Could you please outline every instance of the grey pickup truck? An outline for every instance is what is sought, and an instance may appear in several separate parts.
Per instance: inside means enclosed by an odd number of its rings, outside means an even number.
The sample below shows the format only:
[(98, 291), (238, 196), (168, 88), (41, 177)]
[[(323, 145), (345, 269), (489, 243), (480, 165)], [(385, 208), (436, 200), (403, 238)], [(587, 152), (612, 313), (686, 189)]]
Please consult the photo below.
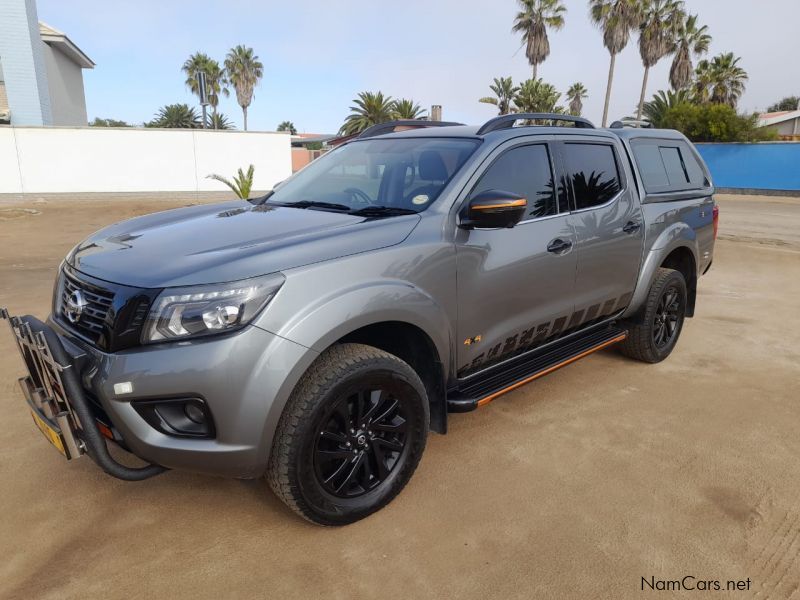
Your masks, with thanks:
[[(429, 431), (446, 433), (448, 413), (471, 411), (560, 367), (614, 344), (627, 356), (654, 364), (672, 353), (686, 319), (694, 314), (698, 278), (711, 267), (718, 217), (709, 172), (691, 143), (678, 132), (616, 126), (598, 130), (586, 119), (552, 114), (516, 114), (497, 117), (479, 127), (419, 121), (382, 124), (330, 151), (262, 197), (167, 211), (121, 222), (97, 232), (70, 251), (58, 270), (50, 317), (11, 316), (4, 310), (29, 373), (19, 381), (34, 421), (49, 441), (70, 460), (87, 453), (110, 476), (137, 481), (173, 468), (238, 478), (266, 477), (275, 493), (299, 515), (318, 524), (341, 525), (361, 519), (389, 503), (409, 481), (421, 458)], [(110, 442), (145, 462), (133, 466)]]

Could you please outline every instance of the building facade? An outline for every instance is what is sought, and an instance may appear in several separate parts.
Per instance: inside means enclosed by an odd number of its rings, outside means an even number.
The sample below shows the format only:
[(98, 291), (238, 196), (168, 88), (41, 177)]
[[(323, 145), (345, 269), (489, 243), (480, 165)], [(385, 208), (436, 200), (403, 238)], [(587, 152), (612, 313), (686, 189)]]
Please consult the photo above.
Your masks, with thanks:
[(91, 69), (96, 65), (63, 32), (38, 21), (35, 0), (0, 0), (0, 123), (9, 123), (13, 125), (49, 125), (82, 126), (88, 125), (83, 80), (83, 69)]

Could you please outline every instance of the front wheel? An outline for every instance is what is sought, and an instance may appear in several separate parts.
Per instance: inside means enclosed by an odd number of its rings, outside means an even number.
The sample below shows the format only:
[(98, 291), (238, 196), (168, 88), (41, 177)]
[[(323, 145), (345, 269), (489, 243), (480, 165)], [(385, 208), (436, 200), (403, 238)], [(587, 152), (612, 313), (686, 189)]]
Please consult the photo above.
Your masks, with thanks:
[(629, 330), (628, 337), (619, 345), (622, 353), (632, 358), (651, 363), (657, 363), (667, 358), (674, 348), (681, 333), (685, 317), (687, 298), (686, 281), (679, 271), (663, 268), (659, 268), (644, 305), (637, 314), (627, 323)]
[(399, 358), (373, 347), (360, 344), (341, 344), (329, 348), (313, 363), (293, 393), (281, 418), (274, 442), (267, 475), (273, 491), (292, 509), (304, 518), (321, 525), (344, 525), (363, 518), (385, 506), (403, 489), (415, 470), (425, 447), (429, 421), (428, 401), (424, 386), (413, 369)]

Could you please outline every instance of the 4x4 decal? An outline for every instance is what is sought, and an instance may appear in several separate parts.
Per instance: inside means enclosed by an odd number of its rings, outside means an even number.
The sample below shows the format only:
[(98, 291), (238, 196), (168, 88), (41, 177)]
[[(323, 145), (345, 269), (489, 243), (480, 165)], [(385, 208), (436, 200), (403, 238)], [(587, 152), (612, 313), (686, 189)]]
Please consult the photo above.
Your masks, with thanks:
[[(514, 356), (535, 348), (543, 343), (573, 332), (580, 327), (589, 326), (606, 317), (627, 307), (634, 294), (627, 293), (619, 298), (609, 300), (602, 304), (598, 303), (585, 310), (576, 311), (569, 316), (559, 317), (553, 321), (532, 326), (508, 337), (504, 340), (495, 344), (486, 351), (479, 354), (468, 363), (458, 369), (456, 376), (460, 379)], [(465, 345), (469, 346), (481, 341), (482, 335), (464, 340)]]

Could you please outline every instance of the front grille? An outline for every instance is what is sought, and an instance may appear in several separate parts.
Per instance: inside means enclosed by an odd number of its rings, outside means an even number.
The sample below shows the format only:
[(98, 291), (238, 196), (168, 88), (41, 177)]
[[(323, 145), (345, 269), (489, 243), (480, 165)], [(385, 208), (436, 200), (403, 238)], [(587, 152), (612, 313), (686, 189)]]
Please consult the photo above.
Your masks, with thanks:
[[(152, 303), (162, 290), (155, 288), (140, 288), (114, 283), (96, 278), (79, 271), (66, 264), (62, 267), (54, 294), (53, 316), (60, 325), (102, 351), (113, 352), (138, 345), (141, 331)], [(70, 321), (67, 309), (68, 300), (75, 291), (79, 291), (86, 302), (81, 315), (75, 322)]]
[[(96, 344), (103, 334), (106, 325), (110, 325), (109, 315), (112, 311), (114, 299), (114, 292), (78, 279), (65, 269), (61, 273), (62, 280), (59, 309), (60, 316), (69, 326), (92, 342)], [(70, 321), (66, 309), (69, 298), (75, 291), (79, 291), (87, 303), (77, 322)]]

